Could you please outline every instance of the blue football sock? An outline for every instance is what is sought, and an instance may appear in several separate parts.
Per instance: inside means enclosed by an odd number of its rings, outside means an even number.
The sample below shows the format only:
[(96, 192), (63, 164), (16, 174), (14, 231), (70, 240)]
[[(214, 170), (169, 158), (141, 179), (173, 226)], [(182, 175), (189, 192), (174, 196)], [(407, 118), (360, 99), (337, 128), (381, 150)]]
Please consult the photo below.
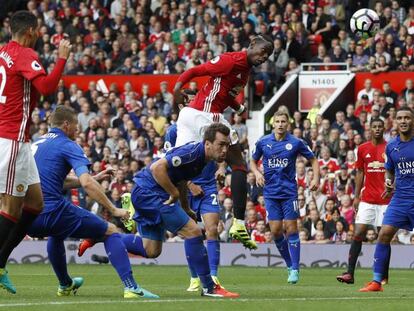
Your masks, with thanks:
[(290, 234), (288, 237), (288, 241), (289, 251), (292, 262), (292, 267), (290, 267), (294, 270), (299, 270), (300, 258), (300, 242), (299, 235), (296, 231), (296, 233)]
[(203, 236), (198, 237), (190, 238), (186, 240), (185, 247), (185, 251), (187, 255), (187, 259), (190, 265), (194, 267), (200, 280), (204, 287), (210, 290), (214, 288), (214, 283), (211, 277), (208, 258), (207, 251), (203, 243)]
[(72, 284), (72, 280), (69, 275), (67, 270), (66, 257), (64, 242), (63, 240), (54, 238), (55, 237), (48, 237), (47, 247), (48, 257), (50, 262), (57, 277), (61, 286), (68, 286)]
[(378, 242), (376, 246), (374, 255), (373, 276), (373, 280), (376, 282), (381, 283), (382, 280), (384, 276), (387, 272), (388, 267), (387, 266), (391, 251), (391, 247), (390, 244), (385, 244)]
[(217, 276), (218, 272), (218, 268), (220, 260), (220, 244), (218, 240), (207, 240), (207, 249), (209, 264), (210, 268), (210, 272), (212, 276)]
[(185, 253), (186, 257), (190, 274), (192, 278), (197, 278), (198, 276), (195, 268), (190, 262), (189, 258), (189, 254), (187, 252), (188, 246), (185, 245), (188, 244), (188, 240), (186, 240), (184, 241)]
[(107, 237), (104, 242), (105, 250), (111, 263), (117, 272), (123, 283), (125, 287), (132, 288), (138, 288), (137, 284), (133, 278), (132, 271), (126, 248), (119, 233), (115, 233)]
[(289, 251), (288, 243), (283, 234), (281, 237), (277, 238), (275, 238), (275, 243), (281, 255), (285, 262), (287, 267), (289, 268), (292, 266), (292, 262), (291, 257)]
[(146, 258), (148, 257), (144, 247), (143, 244), (142, 238), (140, 236), (133, 234), (121, 234), (121, 237), (124, 244), (128, 252), (135, 255), (139, 255)]

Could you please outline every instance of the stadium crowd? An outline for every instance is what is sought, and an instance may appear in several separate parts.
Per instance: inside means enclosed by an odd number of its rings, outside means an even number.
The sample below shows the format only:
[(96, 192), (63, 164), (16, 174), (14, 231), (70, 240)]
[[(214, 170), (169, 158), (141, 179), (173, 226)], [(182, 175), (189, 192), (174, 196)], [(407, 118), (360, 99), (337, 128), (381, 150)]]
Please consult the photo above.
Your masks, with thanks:
[[(391, 70), (414, 71), (414, 7), (407, 1), (359, 1), (361, 7), (370, 6), (380, 15), (381, 30), (374, 39), (358, 40), (348, 34), (347, 23), (352, 13), (359, 8), (356, 1), (335, 0), (275, 1), (224, 1), (164, 1), (93, 0), (89, 1), (32, 1), (27, 2), (27, 8), (39, 18), (41, 38), (35, 46), (45, 68), (50, 72), (57, 58), (57, 46), (62, 38), (69, 38), (73, 47), (64, 73), (75, 75), (106, 74), (160, 74), (181, 73), (187, 69), (207, 61), (226, 51), (239, 51), (247, 47), (250, 37), (256, 34), (266, 35), (274, 41), (275, 51), (269, 60), (253, 71), (253, 78), (265, 82), (265, 96), (271, 96), (287, 75), (298, 71), (298, 64), (302, 62), (347, 62), (352, 71), (386, 72)], [(412, 80), (407, 80), (405, 89), (399, 94), (394, 91), (390, 82), (385, 81), (381, 89), (372, 88), (370, 79), (366, 81), (355, 102), (348, 105), (345, 111), (337, 111), (335, 120), (324, 119), (319, 113), (320, 104), (317, 100), (307, 116), (295, 110), (291, 118), (291, 132), (306, 141), (319, 159), (321, 174), (320, 189), (313, 193), (307, 189), (312, 173), (303, 159), (298, 160), (297, 169), (300, 236), (302, 243), (347, 243), (352, 240), (355, 211), (353, 206), (355, 150), (362, 143), (370, 139), (370, 132), (367, 126), (371, 118), (380, 117), (385, 120), (387, 141), (397, 134), (394, 119), (396, 108), (407, 105), (414, 109), (414, 89)], [(32, 117), (31, 137), (33, 142), (48, 131), (48, 117), (56, 105), (67, 105), (78, 111), (79, 129), (77, 140), (92, 163), (92, 172), (97, 173), (110, 166), (116, 169), (115, 178), (101, 182), (116, 207), (121, 207), (121, 195), (131, 190), (133, 175), (164, 152), (164, 135), (168, 126), (176, 121), (178, 116), (172, 107), (173, 99), (166, 82), (161, 82), (157, 94), (150, 94), (148, 85), (144, 84), (140, 90), (133, 89), (130, 83), (123, 85), (111, 85), (109, 95), (105, 96), (99, 92), (95, 82), (90, 82), (88, 90), (81, 90), (75, 83), (65, 88), (62, 81), (56, 94), (50, 97), (42, 97)], [(256, 186), (254, 174), (248, 173), (248, 199), (246, 213), (246, 224), (254, 240), (258, 242), (271, 242), (272, 236), (267, 225), (262, 190)], [(229, 242), (228, 231), (233, 221), (229, 174), (224, 186), (217, 194), (221, 210), (219, 229), (221, 241)], [(89, 200), (81, 188), (68, 194), (74, 203), (110, 218), (96, 203)], [(241, 144), (248, 155), (247, 128), (242, 117), (229, 113), (228, 117), (239, 135)], [(9, 17), (5, 17), (0, 28), (0, 45), (10, 40)], [(395, 243), (414, 244), (412, 233), (401, 231), (395, 237)], [(366, 235), (366, 243), (375, 243), (377, 228), (371, 228)], [(168, 241), (179, 241), (179, 237), (167, 236)], [(196, 91), (198, 84), (192, 83), (189, 87)], [(123, 225), (116, 219), (111, 219), (118, 224)]]

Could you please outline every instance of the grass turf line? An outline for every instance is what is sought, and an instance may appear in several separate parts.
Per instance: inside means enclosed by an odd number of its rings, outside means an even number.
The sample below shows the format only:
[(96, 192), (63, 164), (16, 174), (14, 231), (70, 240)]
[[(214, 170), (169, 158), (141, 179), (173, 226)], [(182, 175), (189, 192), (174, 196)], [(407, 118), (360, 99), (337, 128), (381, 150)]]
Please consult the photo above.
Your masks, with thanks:
[(75, 297), (56, 297), (57, 281), (49, 265), (26, 264), (24, 265), (8, 265), (10, 276), (17, 288), (18, 294), (12, 295), (0, 290), (0, 309), (7, 310), (97, 310), (101, 311), (112, 310), (143, 310), (147, 311), (156, 310), (261, 310), (319, 310), (411, 310), (414, 302), (414, 291), (412, 285), (413, 271), (393, 269), (390, 274), (390, 284), (385, 287), (383, 293), (358, 293), (358, 289), (371, 279), (371, 271), (367, 269), (357, 270), (355, 285), (347, 285), (338, 283), (335, 278), (343, 269), (314, 268), (302, 270), (299, 284), (289, 286), (286, 282), (287, 274), (285, 269), (273, 268), (221, 267), (219, 273), (220, 279), (225, 288), (241, 293), (241, 298), (233, 300), (213, 300), (200, 297), (199, 293), (185, 292), (189, 279), (186, 267), (166, 266), (134, 266), (134, 275), (141, 286), (161, 296), (161, 300), (126, 300), (122, 298), (123, 288), (113, 268), (108, 265), (69, 265), (70, 276), (83, 276), (86, 282)]

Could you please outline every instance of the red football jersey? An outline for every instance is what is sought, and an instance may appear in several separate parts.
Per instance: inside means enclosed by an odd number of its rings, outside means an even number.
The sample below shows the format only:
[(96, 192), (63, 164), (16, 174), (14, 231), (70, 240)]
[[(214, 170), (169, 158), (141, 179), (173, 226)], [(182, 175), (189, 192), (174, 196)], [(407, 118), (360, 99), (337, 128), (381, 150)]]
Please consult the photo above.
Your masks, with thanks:
[(22, 142), (29, 141), (29, 132), (31, 120), (31, 114), (35, 106), (39, 94), (31, 84), (32, 80), (41, 75), (47, 75), (40, 62), (37, 54), (33, 49), (24, 47), (15, 41), (11, 41), (0, 49), (0, 137)]
[(329, 172), (332, 173), (334, 173), (340, 169), (340, 167), (338, 163), (337, 159), (333, 158), (330, 158), (330, 159), (326, 161), (323, 159), (319, 159), (318, 162), (321, 167), (324, 166), (326, 166), (327, 167)]
[(307, 188), (306, 179), (306, 175), (302, 176), (304, 177), (298, 177), (300, 176), (296, 175), (297, 185), (299, 187), (303, 187), (305, 189)]
[(237, 111), (241, 106), (235, 99), (239, 93), (243, 90), (248, 80), (251, 67), (248, 63), (247, 58), (247, 52), (232, 52), (224, 53), (214, 58), (210, 61), (206, 63), (193, 68), (184, 73), (178, 80), (186, 84), (191, 78), (191, 70), (197, 70), (197, 72), (201, 72), (205, 75), (211, 76), (207, 84), (203, 86), (189, 105), (189, 107), (202, 111), (216, 113), (221, 113), (229, 106)]
[(382, 144), (375, 145), (370, 141), (360, 145), (357, 150), (357, 160), (355, 164), (355, 169), (363, 169), (365, 175), (363, 188), (361, 190), (361, 201), (372, 204), (385, 205), (389, 203), (390, 199), (382, 199), (381, 196), (385, 189), (384, 184), (384, 180), (385, 170), (384, 166), (385, 160), (385, 152), (386, 144), (385, 140)]
[(255, 230), (253, 230), (251, 235), (251, 239), (256, 242), (259, 243), (264, 243), (266, 242), (264, 233), (260, 233), (259, 231)]

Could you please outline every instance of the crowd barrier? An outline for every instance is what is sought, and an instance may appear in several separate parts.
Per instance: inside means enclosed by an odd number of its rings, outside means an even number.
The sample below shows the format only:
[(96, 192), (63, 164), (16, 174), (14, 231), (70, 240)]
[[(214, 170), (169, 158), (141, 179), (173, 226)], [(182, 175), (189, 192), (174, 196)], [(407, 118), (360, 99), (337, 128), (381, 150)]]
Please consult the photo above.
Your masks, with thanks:
[[(241, 244), (231, 243), (221, 243), (221, 257), (220, 264), (223, 266), (242, 266), (265, 267), (284, 267), (284, 262), (274, 244), (259, 244), (258, 250), (252, 251), (244, 249)], [(303, 244), (301, 247), (301, 267), (330, 267), (334, 268), (347, 266), (347, 262), (349, 249), (349, 245), (343, 244), (339, 245), (335, 244)], [(147, 259), (137, 256), (129, 256), (133, 265), (186, 265), (187, 263), (184, 253), (184, 247), (183, 243), (164, 243), (162, 253), (157, 259)], [(47, 241), (23, 241), (14, 251), (10, 258), (10, 263), (48, 263), (48, 258), (46, 248)], [(85, 264), (94, 263), (91, 259), (92, 255), (105, 256), (105, 251), (102, 243), (96, 245), (91, 249), (87, 250), (82, 257), (77, 257), (77, 250), (78, 242), (65, 241), (67, 261), (70, 263)], [(414, 254), (412, 245), (392, 245), (391, 268), (414, 268)], [(358, 261), (358, 266), (366, 268), (371, 268), (373, 263), (373, 256), (376, 245), (363, 245), (362, 252)]]

